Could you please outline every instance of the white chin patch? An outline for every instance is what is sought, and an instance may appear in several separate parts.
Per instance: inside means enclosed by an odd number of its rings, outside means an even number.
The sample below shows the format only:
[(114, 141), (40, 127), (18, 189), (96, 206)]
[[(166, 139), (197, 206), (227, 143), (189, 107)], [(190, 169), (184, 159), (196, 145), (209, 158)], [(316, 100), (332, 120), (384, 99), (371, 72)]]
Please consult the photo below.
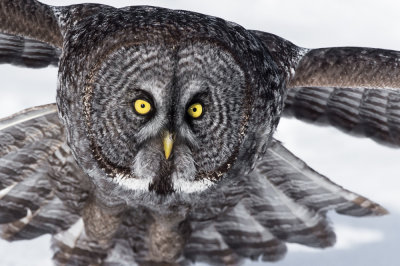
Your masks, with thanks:
[[(180, 193), (188, 193), (188, 194), (197, 192), (201, 192), (212, 186), (214, 184), (211, 180), (190, 181), (180, 178), (174, 178), (172, 180), (175, 192)], [(126, 189), (134, 191), (142, 191), (149, 192), (149, 186), (152, 182), (152, 178), (129, 178), (122, 176), (117, 176), (111, 180)]]
[(152, 178), (131, 178), (124, 176), (119, 176), (119, 175), (114, 178), (112, 178), (112, 181), (125, 188), (129, 190), (138, 191), (149, 191), (149, 186), (152, 182)]
[(201, 192), (212, 186), (214, 183), (211, 181), (206, 179), (197, 181), (190, 181), (180, 178), (173, 178), (173, 180), (174, 190), (179, 193), (179, 192), (188, 193), (188, 194), (197, 192)]

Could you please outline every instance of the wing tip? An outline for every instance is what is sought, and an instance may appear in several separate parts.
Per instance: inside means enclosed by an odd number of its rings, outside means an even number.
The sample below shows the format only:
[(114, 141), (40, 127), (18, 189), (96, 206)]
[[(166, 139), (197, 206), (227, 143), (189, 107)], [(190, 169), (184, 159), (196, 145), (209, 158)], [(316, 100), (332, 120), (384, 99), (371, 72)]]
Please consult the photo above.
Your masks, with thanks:
[(373, 202), (368, 199), (361, 196), (359, 196), (350, 202), (352, 203), (352, 204), (342, 208), (339, 208), (335, 209), (337, 213), (347, 215), (359, 217), (364, 216), (380, 216), (387, 215), (390, 213), (388, 210), (377, 203)]

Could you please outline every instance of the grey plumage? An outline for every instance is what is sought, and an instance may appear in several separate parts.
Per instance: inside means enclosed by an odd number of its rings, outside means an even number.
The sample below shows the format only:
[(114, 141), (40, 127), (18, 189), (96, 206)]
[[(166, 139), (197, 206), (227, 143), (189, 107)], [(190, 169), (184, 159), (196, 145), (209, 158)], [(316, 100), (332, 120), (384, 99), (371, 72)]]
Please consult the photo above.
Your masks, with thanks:
[(0, 34), (0, 63), (7, 63), (19, 66), (34, 68), (38, 68), (45, 67), (49, 65), (57, 66), (61, 51), (60, 49), (57, 49), (52, 46), (45, 43), (33, 40), (27, 39), (17, 36), (5, 34)]
[(3, 238), (10, 240), (31, 239), (46, 233), (55, 233), (61, 229), (67, 229), (77, 217), (60, 199), (55, 196), (49, 178), (51, 168), (50, 157), (59, 150), (63, 142), (60, 138), (62, 128), (59, 126), (55, 104), (31, 109), (8, 118), (1, 121), (2, 154), (1, 159), (1, 191), (10, 190), (1, 196), (1, 210), (0, 219), (3, 224), (1, 228)]
[(285, 103), (284, 116), (297, 118), (305, 121), (322, 125), (331, 125), (353, 135), (368, 137), (382, 144), (399, 148), (400, 142), (399, 128), (400, 124), (400, 94), (398, 89), (380, 89), (324, 87), (300, 87), (288, 90), (288, 94)]
[[(63, 265), (180, 264), (203, 261), (213, 264), (236, 264), (247, 258), (274, 261), (282, 258), (286, 251), (285, 241), (321, 248), (334, 245), (335, 235), (326, 217), (328, 210), (352, 216), (381, 215), (387, 213), (382, 207), (333, 183), (313, 170), (271, 137), (285, 105), (284, 114), (319, 123), (327, 123), (397, 146), (396, 108), (398, 100), (397, 52), (359, 48), (335, 48), (316, 50), (301, 48), (277, 36), (257, 31), (249, 31), (234, 23), (201, 14), (150, 7), (128, 7), (120, 9), (99, 5), (77, 5), (69, 7), (50, 7), (35, 1), (4, 1), (0, 1), (0, 30), (5, 33), (26, 36), (0, 35), (0, 61), (30, 67), (43, 67), (58, 62), (60, 70), (56, 104), (33, 108), (0, 121), (0, 219), (2, 236), (9, 240), (30, 239), (46, 233), (53, 234), (54, 263)], [(161, 141), (166, 130), (175, 133), (173, 153), (170, 158), (165, 158)], [(133, 104), (138, 99), (145, 99), (152, 109), (144, 115), (135, 110)], [(190, 117), (187, 110), (194, 103), (200, 103), (204, 110), (199, 118)], [(342, 70), (339, 63), (347, 60), (345, 55), (351, 56), (353, 69)], [(375, 99), (381, 103), (376, 110), (369, 103)], [(35, 46), (31, 54), (21, 47), (31, 47)], [(372, 70), (368, 62), (373, 58), (376, 62)], [(51, 44), (36, 43), (33, 39)], [(370, 134), (377, 129), (379, 134)]]
[(62, 37), (59, 29), (58, 20), (54, 13), (54, 9), (47, 5), (42, 4), (35, 0), (14, 1), (10, 0), (2, 0), (0, 3), (0, 21), (2, 32), (14, 35), (20, 35), (50, 44), (56, 47), (62, 47)]
[(297, 75), (289, 84), (290, 87), (304, 87), (308, 86), (317, 87), (321, 86), (336, 87), (354, 87), (377, 88), (400, 88), (399, 58), (400, 54), (398, 51), (369, 48), (349, 47), (343, 47), (341, 48), (328, 48), (314, 49), (309, 51), (300, 62), (296, 70)]

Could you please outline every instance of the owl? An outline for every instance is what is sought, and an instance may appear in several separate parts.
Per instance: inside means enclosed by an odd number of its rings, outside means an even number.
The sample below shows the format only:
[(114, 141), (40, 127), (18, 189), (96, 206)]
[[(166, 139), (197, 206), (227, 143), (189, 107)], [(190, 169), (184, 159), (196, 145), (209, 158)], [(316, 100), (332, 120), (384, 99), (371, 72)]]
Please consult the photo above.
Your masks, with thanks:
[(0, 61), (26, 67), (59, 66), (57, 103), (28, 109), (0, 121), (0, 218), (2, 237), (10, 241), (34, 238), (44, 234), (52, 234), (53, 263), (63, 265), (185, 265), (198, 262), (220, 265), (238, 265), (246, 258), (274, 262), (284, 256), (287, 242), (322, 248), (334, 245), (335, 236), (325, 214), (330, 210), (350, 216), (382, 215), (387, 211), (377, 204), (337, 185), (312, 169), (283, 146), (273, 135), (281, 116), (294, 117), (311, 123), (334, 126), (350, 134), (369, 137), (383, 144), (399, 147), (399, 88), (398, 52), (371, 48), (338, 48), (308, 49), (299, 47), (273, 34), (247, 29), (222, 19), (191, 12), (144, 6), (117, 8), (94, 4), (52, 7), (33, 0), (0, 1)]

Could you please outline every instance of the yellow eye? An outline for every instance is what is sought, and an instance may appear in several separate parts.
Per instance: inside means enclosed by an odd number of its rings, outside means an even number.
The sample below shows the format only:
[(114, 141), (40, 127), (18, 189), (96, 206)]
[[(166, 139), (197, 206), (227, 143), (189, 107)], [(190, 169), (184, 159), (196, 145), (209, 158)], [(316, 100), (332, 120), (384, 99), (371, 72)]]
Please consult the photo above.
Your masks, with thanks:
[(200, 117), (203, 111), (202, 105), (199, 103), (195, 103), (191, 105), (188, 109), (188, 113), (191, 117), (196, 118)]
[(144, 115), (150, 112), (151, 108), (151, 104), (147, 101), (145, 100), (139, 99), (135, 101), (134, 105), (135, 111), (139, 114)]

